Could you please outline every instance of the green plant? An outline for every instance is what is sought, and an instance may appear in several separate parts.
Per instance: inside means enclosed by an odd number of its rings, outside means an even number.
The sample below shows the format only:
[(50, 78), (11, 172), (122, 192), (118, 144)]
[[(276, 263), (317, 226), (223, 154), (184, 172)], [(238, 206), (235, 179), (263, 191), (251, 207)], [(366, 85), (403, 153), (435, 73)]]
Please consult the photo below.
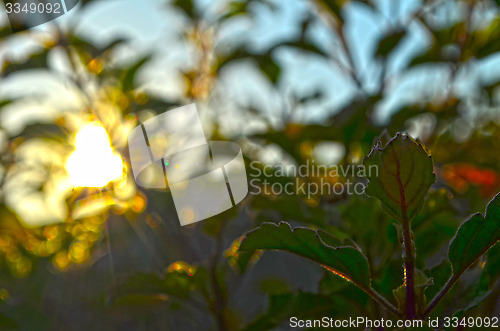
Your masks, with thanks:
[[(156, 329), (208, 330), (273, 329), (291, 316), (307, 318), (329, 316), (342, 320), (350, 317), (389, 318), (452, 316), (474, 318), (499, 315), (500, 245), (476, 257), (499, 239), (493, 201), (487, 211), (488, 227), (481, 228), (483, 216), (473, 216), (454, 236), (463, 220), (474, 211), (482, 210), (500, 188), (500, 126), (498, 114), (500, 79), (495, 70), (500, 47), (499, 1), (305, 0), (164, 1), (159, 11), (158, 1), (128, 2), (119, 11), (99, 0), (85, 0), (71, 24), (60, 26), (53, 21), (46, 32), (28, 31), (1, 39), (0, 80), (0, 330), (69, 330)], [(212, 140), (231, 140), (242, 146), (250, 176), (281, 185), (319, 183), (320, 177), (298, 178), (268, 174), (257, 177), (249, 165), (270, 150), (277, 153), (276, 163), (304, 165), (316, 160), (333, 167), (359, 164), (384, 129), (418, 137), (432, 153), (433, 167), (423, 148), (401, 136), (392, 144), (406, 147), (405, 161), (418, 163), (420, 177), (411, 176), (415, 199), (404, 211), (390, 197), (400, 192), (397, 178), (385, 175), (369, 179), (368, 196), (333, 194), (251, 194), (233, 210), (188, 227), (179, 226), (170, 192), (136, 188), (130, 173), (127, 185), (111, 184), (102, 189), (69, 188), (66, 195), (54, 189), (66, 179), (64, 160), (75, 147), (71, 142), (80, 120), (97, 119), (109, 133), (113, 147), (127, 161), (127, 132), (152, 116), (195, 101), (211, 123)], [(381, 137), (382, 142), (365, 162), (379, 163), (391, 137)], [(137, 39), (136, 23), (128, 18), (137, 16), (139, 34), (149, 25), (156, 37)], [(280, 238), (295, 255), (272, 251), (262, 255), (262, 248), (276, 249)], [(99, 9), (106, 18), (91, 28), (99, 33), (84, 33)], [(49, 110), (45, 117), (25, 116), (39, 106)], [(339, 151), (337, 159), (320, 159), (332, 149)], [(262, 225), (243, 242), (243, 234)], [(171, 21), (172, 16), (182, 17), (182, 25)], [(127, 29), (114, 29), (119, 20)], [(184, 59), (176, 52), (188, 50)], [(275, 225), (285, 219), (290, 225)], [(409, 275), (404, 283), (405, 264)], [(333, 180), (350, 180), (341, 175)]]
[[(367, 176), (368, 182), (365, 194), (379, 200), (383, 209), (392, 219), (402, 245), (402, 255), (404, 263), (404, 274), (403, 285), (393, 290), (397, 308), (374, 289), (370, 266), (374, 262), (367, 259), (369, 252), (365, 252), (351, 239), (340, 239), (324, 230), (315, 230), (307, 228), (292, 228), (285, 221), (279, 224), (265, 223), (245, 236), (239, 248), (241, 252), (260, 250), (277, 250), (286, 251), (307, 258), (357, 287), (395, 317), (403, 317), (407, 319), (423, 319), (429, 316), (450, 291), (465, 272), (472, 266), (492, 247), (500, 240), (500, 193), (489, 203), (485, 214), (475, 214), (461, 225), (449, 245), (448, 259), (435, 269), (425, 272), (415, 267), (419, 247), (415, 247), (412, 225), (424, 206), (429, 190), (435, 179), (431, 157), (422, 144), (403, 134), (399, 134), (390, 140), (382, 137), (363, 161), (363, 165), (375, 165), (380, 169), (378, 173)], [(478, 291), (475, 297), (468, 298), (467, 307), (477, 305), (479, 300), (484, 299), (484, 292)], [(427, 304), (426, 291), (431, 285), (439, 287), (438, 291), (434, 288), (432, 293), (436, 293), (431, 301)], [(464, 313), (464, 308), (447, 313), (456, 314)], [(288, 309), (286, 304), (277, 310)], [(389, 239), (380, 237), (376, 240), (384, 241)], [(488, 269), (482, 269), (485, 277)], [(275, 310), (267, 314), (276, 314)], [(380, 234), (373, 232), (373, 236)], [(305, 309), (312, 309), (306, 305)], [(377, 286), (383, 287), (384, 283)]]

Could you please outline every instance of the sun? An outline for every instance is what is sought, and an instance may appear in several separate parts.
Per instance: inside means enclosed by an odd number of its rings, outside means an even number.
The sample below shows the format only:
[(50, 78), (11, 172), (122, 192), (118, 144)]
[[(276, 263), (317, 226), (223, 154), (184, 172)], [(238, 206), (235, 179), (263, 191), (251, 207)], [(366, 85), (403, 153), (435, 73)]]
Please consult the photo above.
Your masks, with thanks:
[(113, 151), (108, 134), (104, 128), (100, 123), (94, 122), (82, 127), (76, 135), (75, 140), (76, 150), (67, 158), (66, 167), (73, 187), (101, 187), (106, 186), (109, 182), (123, 177), (123, 161), (119, 154)]

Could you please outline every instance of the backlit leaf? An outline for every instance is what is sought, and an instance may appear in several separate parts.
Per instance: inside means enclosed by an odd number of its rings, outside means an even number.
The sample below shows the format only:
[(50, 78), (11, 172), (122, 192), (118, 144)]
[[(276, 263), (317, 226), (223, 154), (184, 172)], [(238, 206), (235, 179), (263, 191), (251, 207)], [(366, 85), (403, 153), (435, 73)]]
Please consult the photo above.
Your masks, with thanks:
[(231, 266), (239, 272), (242, 273), (250, 266), (254, 264), (259, 260), (261, 255), (261, 251), (241, 251), (239, 250), (243, 237), (240, 237), (233, 242), (229, 248), (224, 251), (224, 255), (227, 259), (230, 266)]
[(366, 191), (367, 196), (375, 197), (381, 201), (383, 209), (398, 221), (414, 219), (422, 207), (429, 189), (435, 180), (432, 160), (422, 146), (409, 136), (398, 133), (385, 147), (379, 142), (372, 150), (368, 156), (362, 161), (366, 169), (378, 169), (378, 171), (366, 171), (366, 177), (369, 181)]
[[(423, 272), (416, 268), (415, 273), (415, 290), (417, 313), (419, 314), (423, 312), (425, 308), (426, 302), (426, 297), (425, 292), (426, 288), (433, 284), (433, 279), (426, 276)], [(403, 314), (405, 309), (406, 295), (406, 285), (404, 284), (399, 287), (393, 291), (394, 296), (398, 304), (398, 310)]]
[(248, 233), (244, 239), (240, 247), (241, 251), (258, 249), (279, 250), (287, 251), (309, 259), (321, 265), (341, 277), (356, 284), (361, 287), (368, 288), (370, 285), (370, 273), (368, 264), (364, 255), (358, 249), (351, 247), (333, 247), (326, 245), (322, 237), (325, 233), (320, 233), (311, 229), (303, 228), (298, 228), (292, 229), (288, 223), (283, 222), (278, 225), (271, 223), (264, 223), (258, 228)]

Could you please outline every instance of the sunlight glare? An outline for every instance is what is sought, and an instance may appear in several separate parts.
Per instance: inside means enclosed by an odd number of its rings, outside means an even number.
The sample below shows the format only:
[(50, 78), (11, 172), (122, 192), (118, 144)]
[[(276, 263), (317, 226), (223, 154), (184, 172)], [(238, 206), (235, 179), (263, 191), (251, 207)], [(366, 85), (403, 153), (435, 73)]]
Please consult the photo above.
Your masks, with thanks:
[(109, 137), (105, 129), (99, 123), (92, 123), (82, 127), (75, 137), (76, 141), (76, 149), (70, 156), (67, 161), (66, 166), (71, 182), (74, 187), (101, 187), (106, 186), (109, 182), (123, 177), (123, 163), (120, 155), (112, 150)]

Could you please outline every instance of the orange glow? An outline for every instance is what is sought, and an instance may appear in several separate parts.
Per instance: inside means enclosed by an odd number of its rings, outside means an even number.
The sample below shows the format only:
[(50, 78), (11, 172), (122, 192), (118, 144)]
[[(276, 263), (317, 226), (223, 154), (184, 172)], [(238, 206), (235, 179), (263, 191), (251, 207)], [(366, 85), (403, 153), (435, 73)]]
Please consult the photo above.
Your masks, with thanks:
[(495, 193), (500, 185), (500, 179), (498, 175), (494, 170), (486, 169), (481, 169), (469, 164), (452, 164), (443, 166), (442, 174), (444, 178), (452, 188), (461, 193), (465, 192), (468, 188), (470, 184), (479, 186), (481, 190), (482, 195), (486, 197)]
[(352, 279), (347, 276), (347, 275), (327, 266), (322, 266), (326, 269), (336, 275), (349, 282), (352, 282)]
[(180, 272), (187, 273), (189, 276), (193, 276), (196, 271), (196, 267), (193, 266), (184, 261), (177, 261), (169, 266), (167, 269), (167, 272)]

